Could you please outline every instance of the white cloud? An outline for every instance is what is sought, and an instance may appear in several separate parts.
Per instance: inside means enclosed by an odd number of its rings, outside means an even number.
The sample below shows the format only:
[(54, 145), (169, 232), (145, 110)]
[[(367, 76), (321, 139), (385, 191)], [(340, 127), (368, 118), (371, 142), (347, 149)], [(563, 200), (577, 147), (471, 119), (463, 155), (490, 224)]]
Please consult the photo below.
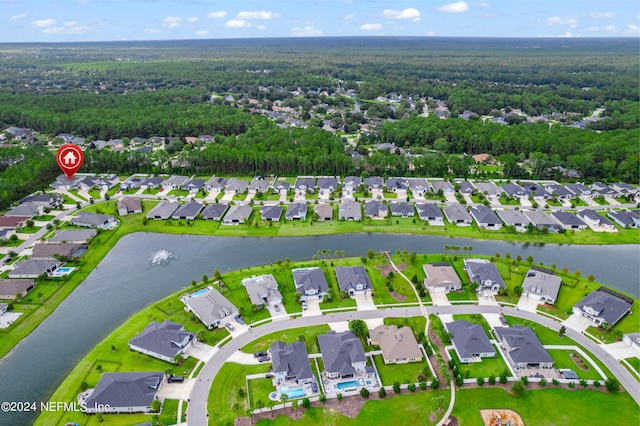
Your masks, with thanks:
[(595, 32), (599, 31), (600, 27), (598, 26), (592, 26), (588, 29), (590, 30), (588, 31)]
[(549, 25), (567, 25), (571, 28), (576, 28), (578, 25), (578, 20), (576, 17), (572, 16), (553, 16), (544, 21)]
[(373, 31), (382, 29), (382, 24), (376, 23), (372, 24), (364, 24), (360, 26), (360, 30), (367, 31)]
[(21, 14), (10, 17), (10, 21), (16, 21), (25, 18), (27, 15), (23, 13), (24, 14)]
[(196, 22), (200, 19), (197, 17), (189, 17), (185, 19), (187, 22)]
[(209, 18), (218, 19), (223, 18), (227, 16), (227, 12), (225, 11), (214, 11), (216, 12), (212, 12), (207, 15)]
[(356, 17), (355, 16), (354, 14), (348, 14), (350, 15), (346, 15), (344, 18), (344, 20), (351, 20)]
[(31, 22), (31, 26), (32, 25), (39, 28), (43, 28), (55, 25), (56, 21), (53, 19), (47, 19), (43, 20), (36, 20)]
[(469, 7), (467, 3), (464, 1), (458, 1), (458, 2), (445, 5), (438, 8), (437, 10), (441, 12), (450, 13), (460, 13), (468, 11)]
[(269, 20), (280, 15), (271, 11), (240, 11), (236, 17), (236, 19), (241, 20)]
[(564, 38), (570, 38), (577, 37), (581, 37), (580, 35), (572, 34), (574, 33), (568, 31), (563, 34), (558, 35), (557, 37)]
[(154, 28), (148, 28), (144, 30), (145, 33), (154, 34), (156, 34), (162, 32), (158, 29)]
[(417, 9), (413, 8), (408, 8), (401, 11), (389, 9), (384, 10), (383, 13), (384, 16), (391, 19), (399, 19), (397, 20), (411, 19), (414, 21), (419, 21), (421, 14)]
[(233, 19), (226, 22), (225, 26), (229, 28), (242, 28), (247, 27), (247, 22), (243, 20), (242, 20)]
[(295, 27), (291, 29), (291, 34), (295, 36), (309, 37), (322, 35), (322, 31), (318, 29), (313, 26), (309, 25), (310, 26), (299, 27)]
[(491, 5), (485, 2), (477, 2), (479, 3), (474, 3), (474, 6), (480, 8), (490, 8), (491, 6)]
[[(74, 22), (70, 22), (65, 24), (65, 26), (61, 27), (48, 27), (43, 30), (42, 29), (42, 33), (49, 34), (82, 34), (90, 32), (96, 32), (92, 27), (82, 25), (78, 25)], [(73, 25), (66, 25), (71, 24)]]
[(593, 12), (588, 15), (592, 18), (598, 19), (609, 18), (613, 18), (617, 15), (613, 12)]
[(636, 25), (630, 24), (628, 25), (627, 26), (627, 30), (626, 32), (636, 33), (640, 32), (640, 27)]
[(183, 18), (179, 17), (170, 16), (163, 19), (163, 24), (165, 27), (172, 28), (177, 28), (181, 27), (182, 23), (182, 19)]
[(604, 29), (611, 32), (617, 32), (617, 30), (616, 26), (612, 25), (607, 25), (609, 26), (605, 26)]
[(203, 36), (209, 34), (209, 30), (199, 30), (198, 32), (197, 30), (195, 34), (199, 36)]

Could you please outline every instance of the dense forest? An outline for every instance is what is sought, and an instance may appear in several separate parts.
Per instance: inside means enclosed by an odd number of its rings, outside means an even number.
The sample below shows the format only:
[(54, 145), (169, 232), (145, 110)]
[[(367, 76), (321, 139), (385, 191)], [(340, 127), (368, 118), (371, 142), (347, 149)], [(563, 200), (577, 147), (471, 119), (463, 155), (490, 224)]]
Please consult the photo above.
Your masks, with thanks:
[(46, 150), (36, 149), (31, 148), (23, 149), (18, 147), (0, 148), (0, 209), (4, 209), (10, 206), (12, 202), (28, 195), (39, 189), (43, 189), (59, 175), (60, 171), (57, 165), (54, 154)]
[[(577, 170), (583, 180), (620, 180), (639, 182), (640, 98), (637, 70), (638, 39), (563, 40), (559, 39), (492, 39), (380, 38), (226, 40), (116, 43), (0, 45), (0, 126), (26, 127), (51, 136), (66, 132), (91, 140), (159, 136), (179, 137), (181, 142), (151, 154), (88, 150), (83, 171), (127, 173), (140, 172), (178, 172), (202, 174), (371, 174), (384, 175), (467, 176), (470, 172), (470, 154), (488, 152), (505, 164), (505, 177), (564, 178), (557, 174), (558, 166)], [(587, 130), (515, 120), (508, 127), (480, 120), (480, 116), (518, 109), (530, 116), (556, 113), (586, 116), (600, 108), (605, 119), (591, 122)], [(307, 129), (279, 127), (274, 121), (249, 112), (249, 106), (212, 100), (213, 93), (260, 99), (267, 107), (280, 100), (283, 106), (300, 109), (310, 125)], [(346, 124), (349, 130), (359, 128), (365, 114), (385, 122), (369, 132), (362, 132), (355, 148), (339, 136), (318, 129), (324, 119)], [(446, 102), (451, 114), (448, 120), (419, 116), (420, 108), (436, 99)], [(394, 110), (374, 99), (392, 92), (404, 99), (429, 99), (410, 113), (406, 101)], [(196, 147), (184, 143), (185, 136), (215, 135), (215, 143)], [(372, 145), (384, 142), (392, 143), (405, 152), (373, 151)], [(354, 149), (366, 156), (354, 162), (348, 152)], [(472, 120), (455, 118), (465, 110), (473, 111)], [(355, 100), (362, 102), (362, 112), (351, 112)], [(520, 166), (525, 159), (531, 166), (527, 171)], [(331, 115), (322, 104), (338, 110)], [(357, 94), (353, 97), (344, 96), (349, 89)]]

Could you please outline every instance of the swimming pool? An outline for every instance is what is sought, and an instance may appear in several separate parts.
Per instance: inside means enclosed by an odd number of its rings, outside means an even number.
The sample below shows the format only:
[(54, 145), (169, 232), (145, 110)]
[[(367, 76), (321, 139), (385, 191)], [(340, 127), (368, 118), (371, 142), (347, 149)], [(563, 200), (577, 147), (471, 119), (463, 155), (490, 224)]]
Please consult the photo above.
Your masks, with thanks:
[(191, 294), (190, 297), (194, 297), (199, 296), (208, 292), (209, 292), (209, 288), (205, 288)]
[(303, 387), (289, 389), (289, 388), (282, 387), (280, 390), (281, 394), (286, 394), (288, 399), (299, 398), (305, 396), (305, 391)]
[(363, 386), (364, 384), (364, 380), (362, 379), (358, 379), (360, 380), (353, 380), (345, 382), (341, 382), (334, 384), (334, 388), (341, 390), (349, 388), (355, 388), (359, 386)]
[(54, 277), (59, 277), (63, 276), (68, 275), (77, 268), (71, 267), (59, 267), (51, 273), (50, 272), (49, 276)]

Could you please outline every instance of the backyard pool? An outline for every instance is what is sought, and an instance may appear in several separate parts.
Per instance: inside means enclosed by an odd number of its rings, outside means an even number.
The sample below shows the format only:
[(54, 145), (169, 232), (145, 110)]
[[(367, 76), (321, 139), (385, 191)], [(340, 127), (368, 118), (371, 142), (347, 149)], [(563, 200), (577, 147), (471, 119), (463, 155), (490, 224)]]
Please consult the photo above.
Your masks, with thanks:
[(60, 267), (55, 270), (48, 275), (51, 277), (61, 277), (69, 274), (77, 268), (71, 267)]
[(300, 398), (304, 396), (305, 396), (305, 392), (304, 388), (301, 387), (297, 388), (287, 388), (283, 387), (279, 390), (281, 394), (286, 394), (288, 399)]
[(190, 297), (196, 297), (206, 293), (210, 291), (209, 288), (205, 288), (191, 294)]
[(341, 390), (349, 388), (355, 388), (359, 386), (364, 386), (365, 383), (363, 379), (358, 379), (360, 380), (353, 380), (345, 382), (341, 382), (334, 384), (334, 388)]

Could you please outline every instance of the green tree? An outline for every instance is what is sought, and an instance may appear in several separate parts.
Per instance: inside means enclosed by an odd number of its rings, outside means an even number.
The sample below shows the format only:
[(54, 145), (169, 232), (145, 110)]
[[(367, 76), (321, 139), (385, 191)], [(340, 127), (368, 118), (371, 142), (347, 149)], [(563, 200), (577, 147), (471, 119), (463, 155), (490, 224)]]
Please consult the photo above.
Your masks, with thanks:
[(513, 395), (517, 398), (521, 398), (524, 394), (525, 390), (525, 384), (521, 381), (517, 380), (511, 383), (511, 391)]
[(378, 392), (378, 397), (382, 399), (386, 397), (386, 391), (384, 387), (381, 387)]
[(605, 389), (611, 393), (616, 393), (620, 391), (620, 385), (619, 381), (615, 378), (607, 378), (605, 381)]
[(349, 322), (349, 329), (357, 336), (361, 338), (365, 338), (368, 334), (368, 329), (366, 323), (362, 320), (353, 320)]
[(401, 391), (401, 386), (399, 381), (394, 381), (393, 385), (393, 389), (396, 394), (400, 393)]
[(311, 400), (310, 402), (309, 398), (304, 398), (302, 401), (302, 406), (304, 409), (308, 409), (311, 405)]
[(360, 394), (362, 398), (367, 399), (369, 398), (370, 394), (369, 390), (365, 387), (362, 387), (360, 391)]

